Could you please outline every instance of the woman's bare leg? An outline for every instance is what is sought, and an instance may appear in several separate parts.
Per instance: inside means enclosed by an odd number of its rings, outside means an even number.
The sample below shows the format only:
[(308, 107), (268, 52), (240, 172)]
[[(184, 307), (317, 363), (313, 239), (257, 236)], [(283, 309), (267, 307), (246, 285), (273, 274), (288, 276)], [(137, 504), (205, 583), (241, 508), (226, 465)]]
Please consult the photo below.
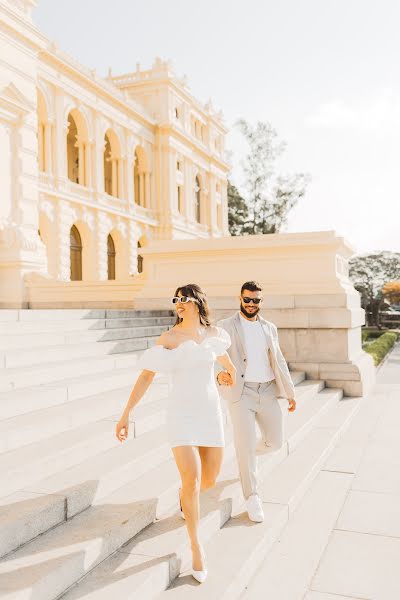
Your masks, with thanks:
[(220, 471), (223, 459), (224, 448), (220, 447), (199, 447), (199, 452), (201, 463), (201, 492), (215, 486), (216, 480)]
[(194, 570), (202, 571), (205, 567), (201, 546), (198, 535), (199, 515), (199, 497), (201, 481), (201, 463), (199, 453), (196, 447), (189, 446), (179, 446), (172, 449), (182, 482), (181, 495), (181, 501), (191, 545), (193, 560), (192, 565)]

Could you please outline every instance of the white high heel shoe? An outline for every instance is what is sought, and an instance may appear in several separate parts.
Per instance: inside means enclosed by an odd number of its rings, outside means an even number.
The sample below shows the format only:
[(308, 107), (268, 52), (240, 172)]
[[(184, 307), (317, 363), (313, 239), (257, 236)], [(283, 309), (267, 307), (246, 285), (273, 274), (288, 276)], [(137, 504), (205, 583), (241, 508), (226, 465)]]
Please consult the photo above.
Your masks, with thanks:
[[(197, 580), (199, 583), (203, 583), (206, 580), (208, 573), (206, 566), (201, 570), (196, 570), (192, 568), (192, 574), (193, 578)], [(202, 555), (204, 558), (204, 553), (202, 550)], [(204, 562), (203, 560), (204, 564), (205, 566), (205, 560)]]
[(193, 578), (197, 580), (199, 583), (203, 583), (206, 579), (208, 574), (208, 572), (206, 568), (200, 571), (197, 571), (193, 569), (192, 570), (192, 574)]

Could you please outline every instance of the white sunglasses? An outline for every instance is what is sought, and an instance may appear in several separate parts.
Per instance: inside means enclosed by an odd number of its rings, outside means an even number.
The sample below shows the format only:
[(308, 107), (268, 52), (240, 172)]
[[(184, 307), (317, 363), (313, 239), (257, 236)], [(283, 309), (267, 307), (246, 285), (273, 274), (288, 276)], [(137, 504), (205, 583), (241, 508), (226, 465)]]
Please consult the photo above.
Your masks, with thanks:
[(186, 303), (191, 301), (195, 303), (197, 303), (197, 301), (195, 298), (187, 296), (182, 296), (180, 297), (176, 296), (170, 299), (172, 304), (182, 303)]

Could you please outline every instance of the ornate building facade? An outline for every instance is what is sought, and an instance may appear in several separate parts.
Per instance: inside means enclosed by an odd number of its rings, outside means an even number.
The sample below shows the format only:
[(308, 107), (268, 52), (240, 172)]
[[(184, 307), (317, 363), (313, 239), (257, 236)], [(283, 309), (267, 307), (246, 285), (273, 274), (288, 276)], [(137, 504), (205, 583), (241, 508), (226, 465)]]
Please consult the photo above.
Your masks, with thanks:
[(215, 112), (210, 103), (203, 105), (192, 96), (185, 80), (177, 77), (168, 62), (156, 59), (151, 69), (143, 70), (138, 63), (134, 72), (125, 75), (103, 78), (66, 55), (36, 29), (31, 19), (31, 12), (36, 0), (0, 0), (0, 40), (3, 59), (0, 69), (0, 152), (3, 158), (0, 176), (0, 261), (1, 289), (0, 306), (27, 306), (26, 283), (34, 272), (50, 280), (62, 282), (122, 281), (140, 272), (142, 263), (140, 248), (148, 245), (151, 240), (214, 238), (228, 235), (227, 212), (227, 165), (224, 148), (226, 131), (221, 115)]

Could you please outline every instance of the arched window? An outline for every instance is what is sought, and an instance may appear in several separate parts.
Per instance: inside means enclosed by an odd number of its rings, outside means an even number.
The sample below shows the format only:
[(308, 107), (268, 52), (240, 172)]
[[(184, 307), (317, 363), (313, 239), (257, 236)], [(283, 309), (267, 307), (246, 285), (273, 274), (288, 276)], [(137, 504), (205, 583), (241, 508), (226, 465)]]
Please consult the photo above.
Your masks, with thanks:
[(104, 167), (104, 191), (110, 195), (118, 198), (122, 198), (123, 191), (122, 180), (122, 175), (120, 171), (121, 165), (120, 143), (116, 134), (111, 128), (105, 133), (104, 142), (104, 157), (103, 161)]
[(68, 119), (67, 149), (68, 177), (68, 179), (76, 183), (80, 183), (79, 176), (80, 159), (78, 146), (77, 141), (78, 135), (78, 131), (77, 126), (75, 120), (71, 114), (69, 114)]
[(195, 179), (194, 193), (194, 197), (195, 217), (196, 221), (200, 223), (201, 221), (201, 191), (200, 180), (198, 176)]
[(151, 186), (150, 183), (150, 174), (146, 152), (142, 147), (137, 147), (134, 158), (134, 187), (135, 203), (143, 207), (148, 208), (151, 206), (150, 191)]
[(80, 233), (75, 225), (72, 225), (70, 232), (70, 277), (71, 281), (82, 281), (82, 245)]
[(143, 271), (143, 256), (139, 254), (139, 249), (142, 247), (139, 241), (137, 245), (138, 247), (137, 265), (138, 273), (142, 273)]
[(111, 146), (109, 138), (107, 134), (105, 136), (104, 163), (104, 189), (107, 194), (112, 195), (112, 169)]
[(116, 255), (115, 246), (112, 236), (109, 233), (107, 240), (107, 247), (108, 269), (108, 280), (115, 280), (115, 260)]

